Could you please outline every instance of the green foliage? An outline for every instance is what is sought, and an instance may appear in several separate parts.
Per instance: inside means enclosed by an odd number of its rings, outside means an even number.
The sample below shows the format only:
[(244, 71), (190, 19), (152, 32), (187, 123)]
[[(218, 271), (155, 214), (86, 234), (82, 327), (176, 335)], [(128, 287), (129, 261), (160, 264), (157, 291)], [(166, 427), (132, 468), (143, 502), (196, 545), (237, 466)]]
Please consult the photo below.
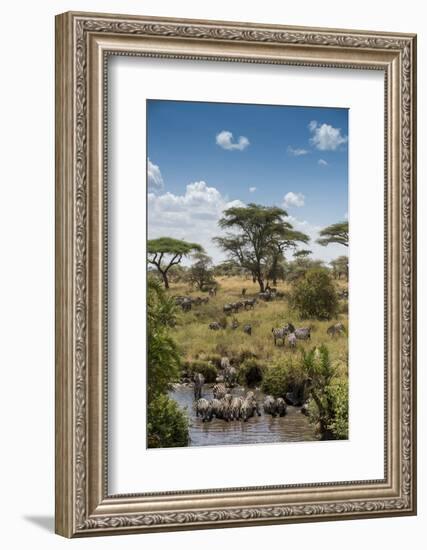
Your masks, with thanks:
[(206, 383), (214, 383), (218, 374), (218, 370), (216, 366), (210, 361), (200, 360), (195, 360), (185, 365), (188, 376), (192, 378), (195, 373), (200, 373), (204, 376)]
[(212, 259), (207, 255), (203, 253), (198, 252), (193, 255), (195, 261), (190, 268), (188, 274), (189, 282), (195, 286), (201, 291), (211, 287), (215, 285), (215, 281), (213, 276)]
[(152, 278), (148, 278), (147, 301), (148, 349), (148, 371), (147, 378), (148, 400), (149, 402), (161, 393), (165, 393), (169, 390), (172, 383), (178, 381), (180, 372), (180, 356), (176, 343), (169, 334), (170, 326), (174, 324), (176, 311), (173, 301), (168, 297), (158, 281)]
[(295, 231), (290, 223), (283, 219), (287, 215), (286, 211), (276, 206), (267, 206), (251, 203), (246, 206), (238, 206), (227, 209), (219, 222), (219, 226), (223, 229), (231, 229), (233, 233), (229, 233), (224, 237), (218, 237), (213, 240), (228, 253), (231, 259), (251, 274), (258, 283), (262, 292), (264, 289), (264, 280), (268, 271), (272, 270), (273, 276), (277, 277), (280, 257), (286, 248), (294, 247), (298, 241), (308, 242), (309, 237), (303, 233)]
[(264, 372), (264, 366), (260, 364), (257, 360), (253, 359), (246, 359), (241, 365), (239, 369), (239, 380), (240, 384), (251, 387), (258, 385), (263, 380)]
[(333, 435), (334, 439), (348, 439), (348, 420), (349, 402), (348, 381), (347, 377), (338, 381), (328, 388), (328, 397), (332, 405), (332, 408), (334, 412), (333, 416), (329, 421), (328, 428)]
[(313, 401), (310, 407), (310, 417), (311, 421), (317, 424), (323, 439), (346, 439), (348, 436), (348, 378), (338, 378), (337, 371), (332, 365), (328, 349), (324, 344), (318, 348), (314, 348), (308, 352), (303, 352), (302, 361), (306, 372), (310, 380), (310, 391)]
[(203, 247), (196, 243), (190, 243), (183, 240), (176, 239), (168, 237), (162, 237), (160, 238), (148, 240), (147, 245), (147, 250), (149, 254), (177, 254), (183, 256), (187, 255), (195, 251), (203, 252)]
[(343, 222), (339, 222), (326, 227), (320, 231), (320, 237), (317, 241), (317, 243), (323, 246), (326, 246), (333, 243), (341, 244), (348, 247), (348, 243), (349, 237), (348, 235), (349, 231), (349, 225), (347, 220)]
[(165, 288), (169, 288), (169, 284), (168, 273), (171, 268), (179, 264), (183, 258), (193, 252), (198, 252), (203, 253), (204, 251), (203, 247), (196, 243), (191, 243), (181, 240), (175, 239), (168, 237), (162, 237), (157, 239), (148, 240), (147, 245), (147, 261), (157, 269), (162, 278)]
[(290, 373), (292, 362), (289, 360), (276, 365), (272, 365), (267, 368), (262, 383), (262, 391), (266, 394), (276, 397), (280, 397), (284, 398), (286, 393), (288, 390), (290, 382)]
[(302, 319), (307, 319), (314, 318), (320, 320), (328, 320), (337, 315), (338, 309), (338, 297), (332, 280), (327, 270), (322, 268), (318, 269), (312, 269), (305, 273), (303, 278), (295, 283), (291, 295), (291, 305), (299, 314)]
[(177, 403), (166, 395), (162, 394), (156, 397), (149, 403), (147, 413), (147, 441), (148, 447), (153, 448), (183, 447), (188, 445), (189, 441), (188, 422), (187, 416), (183, 410), (181, 410)]

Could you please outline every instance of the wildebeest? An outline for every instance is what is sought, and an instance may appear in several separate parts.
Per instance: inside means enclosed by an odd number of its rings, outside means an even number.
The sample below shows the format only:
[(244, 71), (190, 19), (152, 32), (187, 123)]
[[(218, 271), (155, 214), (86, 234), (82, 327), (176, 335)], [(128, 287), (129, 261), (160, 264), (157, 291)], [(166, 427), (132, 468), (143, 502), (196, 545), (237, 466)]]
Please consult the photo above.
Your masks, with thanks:
[(213, 387), (213, 394), (216, 399), (222, 399), (226, 394), (226, 388), (224, 384), (215, 384)]
[(243, 332), (249, 335), (253, 334), (252, 333), (252, 326), (249, 324), (247, 324), (243, 326)]
[(253, 309), (256, 303), (256, 299), (255, 298), (252, 298), (244, 300), (244, 308), (246, 309), (251, 308), (249, 309)]
[(211, 403), (207, 400), (203, 398), (199, 398), (195, 405), (196, 417), (201, 416), (203, 422), (205, 422), (209, 420), (211, 415)]
[(311, 338), (311, 328), (309, 327), (303, 327), (299, 328), (296, 328), (294, 332), (297, 339), (306, 340)]
[(216, 322), (211, 322), (208, 327), (209, 327), (210, 330), (220, 330), (222, 328), (220, 323)]
[(202, 394), (202, 389), (205, 382), (205, 380), (204, 376), (200, 373), (195, 373), (193, 378), (194, 386), (194, 397), (196, 400), (201, 398)]
[(242, 288), (241, 295), (244, 296), (246, 295), (246, 290), (247, 290), (246, 288)]
[(338, 336), (344, 333), (345, 332), (345, 328), (343, 324), (343, 323), (340, 322), (330, 326), (327, 330), (327, 334), (333, 337)]
[(229, 366), (225, 368), (224, 373), (224, 381), (226, 386), (232, 386), (235, 382), (237, 378), (237, 371), (234, 367), (230, 366)]
[(181, 307), (184, 312), (187, 312), (191, 310), (192, 308), (192, 302), (190, 298), (184, 298), (181, 303)]

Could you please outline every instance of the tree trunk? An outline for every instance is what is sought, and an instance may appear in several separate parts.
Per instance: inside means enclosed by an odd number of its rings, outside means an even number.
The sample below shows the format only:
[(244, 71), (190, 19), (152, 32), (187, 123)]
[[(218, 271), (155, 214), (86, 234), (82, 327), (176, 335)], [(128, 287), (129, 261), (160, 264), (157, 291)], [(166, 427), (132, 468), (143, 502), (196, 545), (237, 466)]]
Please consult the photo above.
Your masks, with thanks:
[(264, 282), (260, 274), (258, 274), (257, 277), (257, 281), (259, 285), (260, 289), (260, 292), (264, 292), (265, 291)]
[(163, 280), (165, 288), (165, 289), (169, 289), (169, 283), (166, 271), (162, 271), (159, 273), (161, 273)]

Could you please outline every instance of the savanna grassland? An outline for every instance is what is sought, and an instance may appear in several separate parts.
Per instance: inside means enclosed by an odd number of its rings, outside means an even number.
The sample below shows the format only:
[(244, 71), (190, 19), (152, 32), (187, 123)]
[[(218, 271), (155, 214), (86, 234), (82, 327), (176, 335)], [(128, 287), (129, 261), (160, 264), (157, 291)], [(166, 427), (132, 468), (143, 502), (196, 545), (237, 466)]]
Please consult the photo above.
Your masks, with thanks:
[[(278, 365), (285, 359), (293, 358), (297, 361), (301, 352), (326, 343), (332, 363), (342, 376), (347, 374), (348, 335), (348, 313), (339, 313), (336, 319), (321, 321), (313, 319), (303, 321), (299, 319), (298, 313), (290, 307), (288, 297), (291, 290), (290, 285), (279, 281), (276, 288), (286, 296), (266, 303), (258, 298), (259, 287), (250, 280), (242, 277), (217, 277), (218, 290), (217, 295), (210, 298), (208, 303), (195, 306), (189, 312), (179, 312), (177, 322), (172, 332), (184, 361), (206, 360), (215, 355), (232, 357), (238, 365), (242, 357), (252, 355), (266, 368)], [(280, 341), (275, 347), (271, 329), (282, 326), (290, 322), (297, 327), (311, 327), (311, 339), (307, 341), (298, 341), (296, 349), (291, 349)], [(242, 288), (246, 288), (246, 298), (257, 297), (257, 303), (253, 309), (240, 311), (234, 314), (226, 315), (222, 312), (224, 304), (242, 300)], [(170, 283), (169, 296), (184, 295), (192, 297), (207, 295), (190, 288), (187, 283)], [(343, 323), (347, 333), (333, 338), (327, 334), (327, 328), (338, 321)], [(209, 329), (209, 323), (227, 318), (227, 328), (216, 331)], [(347, 282), (341, 280), (334, 283), (339, 291), (347, 288)], [(252, 335), (245, 334), (242, 328), (246, 323), (252, 326)], [(231, 328), (232, 318), (236, 318), (240, 325), (235, 329)], [(346, 302), (341, 302), (340, 307), (341, 311), (346, 311)]]

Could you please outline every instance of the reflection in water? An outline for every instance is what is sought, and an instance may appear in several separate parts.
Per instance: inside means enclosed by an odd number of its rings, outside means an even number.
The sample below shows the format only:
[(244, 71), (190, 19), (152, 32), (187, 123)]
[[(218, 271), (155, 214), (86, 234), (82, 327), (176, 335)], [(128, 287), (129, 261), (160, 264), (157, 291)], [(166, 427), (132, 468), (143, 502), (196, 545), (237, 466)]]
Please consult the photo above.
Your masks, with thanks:
[[(190, 419), (190, 445), (195, 446), (255, 443), (294, 442), (303, 441), (312, 441), (317, 439), (313, 426), (309, 423), (308, 418), (301, 413), (299, 408), (288, 406), (287, 413), (284, 417), (273, 417), (269, 415), (265, 415), (263, 411), (261, 417), (255, 416), (251, 418), (246, 422), (238, 421), (226, 422), (220, 419), (214, 419), (204, 423), (201, 419), (196, 417), (193, 407), (194, 397), (192, 386), (180, 384), (169, 394), (181, 407), (185, 408)], [(209, 399), (213, 397), (211, 388), (204, 385), (203, 397)], [(234, 395), (243, 395), (246, 391), (241, 387), (237, 387), (230, 392)], [(256, 396), (262, 410), (263, 393), (255, 390)]]

